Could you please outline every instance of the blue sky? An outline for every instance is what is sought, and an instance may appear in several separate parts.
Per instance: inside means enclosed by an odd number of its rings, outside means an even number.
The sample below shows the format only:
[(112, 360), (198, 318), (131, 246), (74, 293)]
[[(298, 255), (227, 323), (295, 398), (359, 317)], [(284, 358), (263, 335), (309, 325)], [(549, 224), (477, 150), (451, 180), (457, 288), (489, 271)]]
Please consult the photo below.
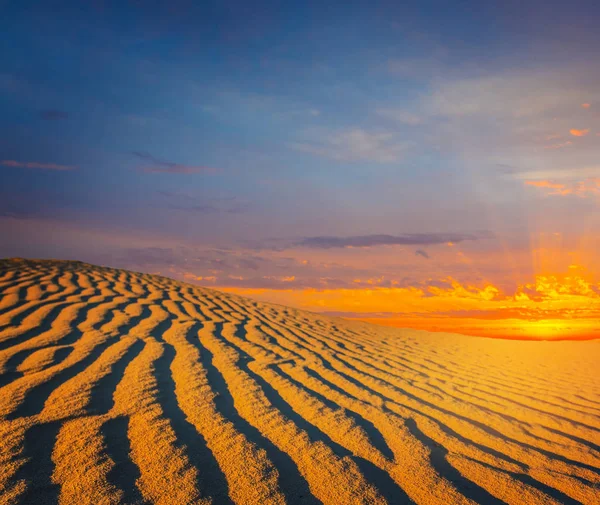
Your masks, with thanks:
[[(525, 273), (535, 272), (531, 245), (559, 233), (563, 254), (588, 250), (597, 238), (600, 170), (600, 66), (598, 62), (600, 9), (597, 2), (534, 1), (516, 2), (310, 2), (296, 3), (268, 2), (3, 2), (0, 24), (0, 256), (65, 257), (150, 271), (227, 286), (276, 287), (279, 279), (293, 276), (297, 289), (347, 285), (356, 277), (410, 279), (409, 283), (435, 282), (444, 273), (475, 282), (506, 282), (517, 263)], [(470, 268), (443, 248), (448, 234), (454, 234), (472, 259)], [(348, 261), (348, 237), (362, 237), (361, 260)], [(315, 236), (343, 246), (326, 248), (309, 246)], [(254, 264), (240, 265), (240, 258), (254, 258)], [(382, 243), (372, 235), (397, 237)]]

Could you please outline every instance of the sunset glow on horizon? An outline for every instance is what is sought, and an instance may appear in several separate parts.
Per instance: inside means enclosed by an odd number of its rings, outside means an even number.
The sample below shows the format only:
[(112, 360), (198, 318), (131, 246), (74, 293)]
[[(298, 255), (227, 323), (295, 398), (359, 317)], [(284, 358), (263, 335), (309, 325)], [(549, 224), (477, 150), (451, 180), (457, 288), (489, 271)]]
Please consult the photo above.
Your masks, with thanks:
[[(544, 340), (584, 340), (597, 338), (600, 331), (600, 276), (579, 264), (569, 264), (564, 271), (544, 270), (552, 260), (546, 257), (538, 259), (540, 271), (549, 272), (536, 274), (513, 287), (501, 287), (488, 280), (475, 284), (463, 283), (452, 277), (429, 279), (425, 282), (409, 286), (396, 279), (386, 280), (384, 276), (374, 279), (354, 279), (355, 286), (346, 288), (247, 288), (214, 286), (224, 291), (261, 300), (388, 326), (498, 338)], [(209, 286), (218, 280), (202, 281)], [(543, 251), (544, 256), (554, 255), (549, 251)], [(291, 287), (294, 279), (286, 281)], [(188, 280), (196, 281), (188, 275)]]

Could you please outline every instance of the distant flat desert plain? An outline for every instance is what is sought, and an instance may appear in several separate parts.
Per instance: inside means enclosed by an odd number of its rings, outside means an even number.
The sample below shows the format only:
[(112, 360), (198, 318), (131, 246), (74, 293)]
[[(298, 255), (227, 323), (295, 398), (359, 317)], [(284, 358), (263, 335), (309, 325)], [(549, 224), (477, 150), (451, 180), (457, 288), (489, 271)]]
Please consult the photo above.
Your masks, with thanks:
[(600, 340), (577, 342), (512, 341), (375, 326), (260, 302), (155, 276), (75, 262), (10, 259), (0, 261), (0, 504), (350, 504), (600, 504)]

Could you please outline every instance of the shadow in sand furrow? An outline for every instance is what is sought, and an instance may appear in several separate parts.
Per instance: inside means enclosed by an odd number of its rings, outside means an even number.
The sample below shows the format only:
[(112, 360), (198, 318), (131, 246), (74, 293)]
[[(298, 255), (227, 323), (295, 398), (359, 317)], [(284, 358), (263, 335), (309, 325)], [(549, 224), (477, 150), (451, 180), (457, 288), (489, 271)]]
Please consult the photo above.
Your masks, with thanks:
[(117, 327), (118, 332), (123, 335), (128, 335), (130, 331), (144, 321), (148, 320), (153, 315), (148, 305), (142, 305), (141, 311), (139, 315), (132, 316), (125, 314), (129, 319)]
[[(6, 362), (5, 371), (0, 377), (0, 388), (22, 377), (26, 374), (15, 369), (33, 352), (42, 349), (38, 348), (32, 350), (28, 349), (18, 352), (14, 355)], [(63, 361), (70, 355), (73, 350), (73, 346), (65, 346), (56, 350), (49, 364), (44, 367), (44, 369), (60, 364)], [(51, 346), (43, 346), (47, 348)]]
[(105, 414), (109, 412), (114, 405), (114, 399), (113, 394), (124, 375), (127, 367), (141, 352), (146, 344), (141, 340), (136, 340), (125, 352), (121, 358), (111, 366), (110, 372), (95, 383), (92, 388), (89, 403), (87, 409), (89, 414)]
[(211, 497), (219, 504), (234, 504), (229, 497), (227, 481), (214, 456), (207, 446), (204, 438), (188, 420), (186, 414), (182, 411), (177, 399), (175, 390), (176, 386), (171, 371), (172, 363), (175, 357), (175, 349), (170, 343), (163, 343), (163, 353), (154, 363), (154, 372), (157, 383), (157, 400), (165, 416), (169, 421), (177, 439), (177, 444), (184, 449), (191, 465), (197, 469), (198, 473), (197, 489), (203, 497)]
[[(293, 335), (297, 339), (304, 343), (308, 350), (315, 347), (301, 335), (294, 331), (289, 327), (285, 327), (284, 325), (277, 321), (273, 319), (269, 318), (267, 314), (252, 310), (251, 313), (254, 318), (259, 322), (263, 324), (271, 330), (276, 333), (280, 335), (287, 340), (291, 339), (276, 328), (278, 327), (283, 328)], [(290, 341), (298, 345), (300, 345), (293, 340)], [(239, 331), (237, 328), (235, 332)]]
[[(571, 412), (575, 412), (575, 413), (593, 417), (600, 419), (600, 409), (595, 409), (592, 407), (587, 407), (568, 400), (563, 398), (562, 401), (565, 403), (562, 405), (559, 403), (552, 402), (548, 400), (518, 392), (517, 394), (522, 398), (526, 400), (528, 399), (543, 403), (552, 407), (557, 407), (569, 410)], [(598, 414), (590, 412), (585, 408), (593, 410), (598, 410)], [(555, 395), (554, 398), (558, 398)], [(505, 393), (508, 391), (504, 391)]]
[[(459, 393), (467, 397), (475, 398), (480, 403), (470, 403), (476, 408), (489, 414), (501, 417), (509, 423), (515, 426), (524, 424), (531, 427), (530, 423), (479, 404), (486, 401), (485, 397), (473, 395), (460, 390)], [(566, 438), (578, 443), (581, 443), (588, 448), (593, 450), (600, 451), (600, 446), (589, 441), (584, 440), (576, 436), (555, 428), (539, 424), (542, 428), (555, 434)], [(586, 424), (580, 423), (573, 421), (567, 421), (568, 418), (552, 413), (526, 406), (517, 402), (512, 402), (522, 406), (531, 409), (552, 419), (556, 422), (554, 418), (558, 418), (569, 423), (574, 427), (583, 427), (583, 429), (591, 429), (599, 432), (598, 428), (592, 427)], [(523, 428), (523, 431), (530, 437), (537, 440), (549, 441), (534, 434)], [(449, 397), (461, 401), (466, 401), (462, 397), (443, 392)], [(500, 403), (494, 402), (498, 409), (510, 409), (510, 407)], [(475, 388), (471, 389), (475, 391), (480, 391)], [(491, 396), (499, 398), (496, 394)], [(489, 399), (488, 403), (493, 403)]]
[[(91, 329), (98, 331), (104, 326), (109, 323), (113, 320), (117, 313), (124, 311), (132, 302), (131, 300), (127, 299), (127, 300), (120, 302), (107, 310), (99, 321), (91, 325)], [(112, 299), (119, 297), (122, 295), (116, 295)]]
[(571, 426), (586, 429), (592, 431), (598, 432), (598, 438), (600, 438), (600, 427), (590, 425), (570, 418), (554, 412), (549, 412), (532, 406), (530, 402), (529, 404), (519, 402), (514, 400), (505, 398), (499, 395), (494, 395), (495, 397), (500, 398), (513, 403), (517, 405), (521, 408), (525, 408), (536, 412), (539, 414), (547, 416), (570, 424)]
[(274, 353), (278, 355), (280, 359), (284, 357), (277, 353), (282, 351), (288, 354), (292, 354), (295, 359), (304, 360), (303, 356), (297, 352), (286, 347), (280, 344), (279, 339), (267, 333), (265, 328), (274, 333), (283, 341), (290, 341), (284, 335), (275, 328), (265, 323), (257, 317), (256, 320), (262, 322), (264, 326), (255, 326), (256, 331), (260, 333), (261, 337), (269, 344), (274, 347), (271, 348), (263, 344), (248, 339), (248, 332), (246, 327), (250, 320), (247, 316), (245, 318), (236, 324), (236, 328), (234, 332), (234, 336), (260, 347), (269, 353)]
[[(556, 453), (536, 446), (515, 440), (504, 436), (504, 439), (518, 445), (520, 444), (523, 448), (540, 453), (552, 461), (559, 461), (571, 466), (577, 467), (588, 470), (599, 475), (600, 477), (600, 468), (592, 465), (571, 459)], [(584, 484), (586, 481), (577, 476), (571, 475), (571, 477), (578, 480)]]
[(162, 320), (151, 329), (149, 333), (151, 337), (158, 341), (166, 346), (172, 347), (171, 344), (167, 343), (164, 338), (164, 333), (169, 330), (172, 325), (175, 318), (172, 314), (168, 313), (167, 319)]
[(445, 447), (427, 436), (419, 429), (416, 422), (410, 418), (405, 420), (405, 424), (412, 436), (413, 436), (429, 449), (430, 453), (430, 460), (431, 464), (438, 474), (453, 484), (458, 491), (466, 497), (480, 504), (499, 505), (505, 504), (505, 502), (495, 497), (486, 490), (465, 477), (448, 462), (446, 458), (448, 451)]
[(22, 417), (26, 417), (38, 414), (43, 410), (45, 403), (55, 389), (83, 371), (100, 357), (101, 354), (111, 345), (117, 341), (120, 337), (116, 336), (107, 339), (98, 345), (84, 358), (70, 366), (61, 370), (44, 382), (32, 388), (27, 394), (22, 402), (13, 413), (9, 414), (8, 419), (16, 419)]
[[(338, 360), (356, 373), (364, 375), (396, 391), (407, 398), (412, 400), (432, 409), (474, 426), (482, 430), (492, 437), (539, 453), (545, 456), (551, 460), (557, 460), (570, 465), (582, 468), (598, 473), (599, 469), (596, 467), (585, 463), (573, 460), (561, 455), (533, 445), (520, 441), (514, 439), (481, 422), (458, 413), (444, 408), (417, 396), (396, 385), (390, 383), (363, 370), (359, 370), (347, 361), (337, 357)], [(387, 401), (397, 402), (392, 399), (377, 393), (382, 398)], [(412, 409), (423, 416), (423, 411)], [(364, 384), (360, 387), (367, 389)], [(406, 408), (410, 408), (405, 405), (401, 405)], [(581, 480), (577, 477), (573, 477), (579, 480)]]
[(367, 436), (372, 446), (380, 451), (389, 461), (394, 461), (395, 457), (393, 452), (388, 445), (380, 431), (369, 421), (356, 412), (347, 408), (343, 408), (314, 389), (298, 381), (285, 372), (278, 366), (272, 364), (271, 368), (276, 369), (279, 374), (298, 388), (306, 392), (321, 402), (334, 411), (342, 411), (345, 416), (353, 420), (355, 424), (363, 429)]
[(249, 376), (260, 388), (271, 405), (296, 425), (297, 429), (303, 430), (312, 442), (319, 441), (326, 445), (340, 458), (347, 457), (355, 463), (367, 481), (374, 485), (380, 494), (391, 504), (408, 504), (413, 502), (399, 485), (384, 471), (369, 461), (361, 457), (353, 455), (350, 451), (335, 442), (326, 434), (299, 414), (286, 402), (272, 385), (260, 375), (252, 370), (247, 364), (254, 359), (222, 335), (223, 323), (216, 323), (215, 337), (219, 339), (222, 343), (234, 349), (238, 354), (238, 367), (246, 372)]
[[(58, 294), (62, 292), (62, 286), (59, 285), (58, 281), (60, 277), (60, 272), (57, 272), (52, 275), (48, 277), (47, 275), (41, 284), (44, 286), (44, 291), (39, 299), (43, 300), (55, 294)], [(59, 291), (49, 291), (46, 289), (50, 286), (55, 286), (59, 288)]]
[(372, 422), (362, 417), (359, 413), (349, 409), (341, 407), (336, 403), (312, 388), (298, 381), (284, 371), (276, 365), (271, 365), (271, 369), (276, 369), (278, 373), (293, 384), (299, 389), (301, 389), (318, 400), (323, 403), (332, 410), (337, 411), (341, 410), (345, 416), (353, 420), (356, 425), (361, 427), (366, 434), (372, 446), (379, 450), (389, 461), (394, 461), (394, 453), (387, 444), (381, 433)]
[[(351, 399), (361, 401), (360, 399), (337, 385), (329, 381), (316, 371), (309, 367), (305, 365), (304, 369), (306, 373), (315, 379), (319, 381), (329, 388)], [(343, 377), (343, 374), (338, 374), (342, 377)]]
[[(439, 420), (430, 415), (404, 404), (400, 404), (384, 395), (357, 381), (352, 377), (332, 368), (328, 362), (325, 362), (329, 371), (337, 375), (358, 387), (362, 390), (378, 398), (384, 402), (391, 402), (400, 406), (416, 414), (423, 416), (436, 424), (446, 435), (456, 439), (465, 444), (471, 445), (484, 452), (525, 469), (526, 465), (496, 450), (481, 444), (475, 442), (461, 435), (450, 428)], [(311, 368), (305, 368), (308, 373), (339, 393), (345, 395), (353, 400), (363, 401), (323, 377)], [(381, 410), (388, 415), (401, 418), (403, 421), (405, 418), (390, 410), (384, 405)]]
[[(87, 320), (89, 308), (82, 305), (79, 309), (75, 318), (70, 324), (71, 327), (67, 334), (49, 343), (40, 345), (19, 351), (15, 355), (11, 357), (7, 363), (6, 369), (14, 371), (23, 361), (36, 352), (40, 350), (55, 346), (71, 346), (77, 342), (83, 335), (83, 333), (78, 326)], [(51, 314), (49, 314), (45, 319), (49, 319)], [(60, 314), (60, 309), (56, 314)], [(38, 336), (42, 334), (42, 330), (38, 335)], [(37, 331), (41, 331), (39, 327)], [(23, 336), (15, 338), (22, 338)]]
[[(17, 288), (15, 293), (15, 290), (11, 293), (17, 295), (18, 302), (11, 306), (5, 309), (0, 310), (0, 315), (1, 315), (15, 309), (13, 308), (20, 303), (27, 303), (26, 296), (27, 296), (27, 292), (30, 287), (34, 286), (38, 283), (37, 279), (27, 283), (17, 283), (12, 287)], [(8, 291), (3, 289), (0, 295), (3, 296)]]
[(24, 375), (23, 372), (17, 371), (12, 370), (14, 371), (7, 370), (9, 371), (6, 371), (0, 375), (0, 388), (1, 388), (20, 378)]
[(146, 505), (148, 502), (143, 497), (136, 483), (137, 479), (141, 476), (141, 472), (131, 458), (131, 448), (130, 441), (128, 437), (128, 429), (129, 419), (126, 417), (119, 417), (109, 420), (104, 423), (101, 428), (106, 453), (115, 464), (107, 476), (109, 482), (123, 492), (122, 502), (131, 505)]
[[(84, 306), (80, 307), (74, 320), (70, 324), (70, 328), (67, 334), (48, 344), (44, 344), (21, 351), (17, 354), (22, 355), (23, 361), (36, 351), (57, 345), (73, 345), (83, 336), (83, 332), (79, 329), (79, 325), (86, 321), (88, 317), (89, 309), (95, 307), (93, 306)], [(38, 334), (26, 338), (29, 332), (14, 338), (20, 340), (19, 344), (40, 335), (51, 328), (54, 318), (58, 317), (61, 311), (62, 307), (57, 307), (58, 310), (55, 313), (54, 309), (44, 318), (44, 322), (36, 329)], [(48, 329), (44, 330), (46, 322), (50, 323)]]
[(549, 496), (563, 505), (581, 505), (581, 503), (562, 492), (554, 488), (535, 479), (529, 475), (513, 472), (503, 469), (498, 468), (490, 464), (478, 460), (474, 460), (466, 456), (462, 456), (467, 459), (474, 461), (478, 464), (487, 468), (510, 476), (515, 480), (532, 487)]
[[(51, 300), (49, 296), (46, 300), (37, 301), (31, 306), (14, 315), (9, 322), (2, 326), (3, 328), (12, 327), (17, 327), (21, 325), (25, 318), (42, 308), (49, 305), (66, 306), (79, 303), (86, 303), (92, 298), (99, 296), (99, 291), (96, 289), (94, 293), (81, 296), (79, 292), (70, 292), (65, 297), (55, 293)], [(100, 302), (95, 302), (88, 308), (92, 308)]]
[[(33, 274), (35, 275), (25, 278), (21, 278), (13, 279), (8, 281), (0, 287), (0, 295), (5, 295), (10, 290), (17, 288), (17, 292), (19, 296), (19, 299), (23, 301), (25, 298), (26, 289), (38, 283), (43, 276), (40, 274)], [(10, 291), (13, 293), (15, 291)]]
[[(69, 306), (88, 302), (86, 305), (82, 306), (76, 319), (70, 325), (75, 327), (67, 336), (62, 338), (67, 338), (78, 331), (77, 325), (85, 321), (87, 315), (87, 311), (96, 307), (106, 301), (90, 303), (87, 301), (95, 295), (90, 295), (72, 302), (67, 301), (55, 302), (51, 304), (56, 304), (42, 319), (41, 323), (37, 326), (26, 331), (20, 335), (0, 341), (0, 351), (4, 350), (13, 346), (27, 341), (51, 329), (51, 325), (58, 317), (61, 311)], [(34, 312), (49, 304), (39, 304), (29, 310), (27, 315), (22, 313), (14, 317), (19, 321), (12, 321), (4, 327), (18, 327), (29, 314)], [(69, 341), (62, 341), (61, 344), (69, 344)]]
[(294, 359), (302, 359), (302, 357), (296, 353), (291, 352), (279, 345), (274, 338), (267, 335), (263, 332), (261, 332), (262, 337), (268, 340), (273, 347), (268, 346), (263, 343), (258, 342), (254, 339), (252, 340), (248, 339), (248, 334), (245, 326), (249, 320), (247, 317), (244, 321), (239, 323), (231, 321), (229, 322), (237, 325), (234, 332), (234, 336), (247, 343), (256, 349), (257, 348), (262, 350), (266, 354), (269, 361), (275, 361), (289, 358), (281, 354), (282, 351), (288, 354), (295, 354)]
[(61, 347), (57, 349), (50, 364), (46, 368), (60, 364), (63, 361), (73, 352), (74, 348), (71, 346)]
[(14, 481), (24, 480), (27, 484), (26, 490), (18, 499), (16, 503), (20, 505), (53, 505), (58, 504), (60, 486), (51, 481), (54, 468), (54, 464), (52, 460), (52, 453), (61, 425), (60, 421), (42, 424), (37, 424), (28, 429), (25, 435), (22, 454), (26, 461), (14, 476)]
[(569, 434), (549, 427), (544, 427), (545, 430), (549, 431), (558, 435), (569, 439), (594, 451), (600, 453), (600, 445), (595, 443), (590, 440), (583, 439), (574, 435)]
[(63, 303), (51, 309), (46, 316), (43, 317), (39, 325), (28, 330), (17, 336), (0, 341), (0, 351), (5, 350), (15, 345), (25, 342), (46, 332), (51, 329), (52, 324), (63, 309), (66, 304)]
[(222, 416), (232, 423), (236, 431), (243, 434), (249, 442), (265, 451), (268, 459), (278, 470), (278, 482), (281, 492), (285, 495), (287, 503), (291, 505), (301, 504), (305, 505), (322, 503), (311, 494), (308, 484), (299, 471), (297, 466), (289, 455), (282, 451), (258, 430), (239, 414), (235, 407), (233, 397), (230, 392), (226, 382), (220, 371), (213, 365), (213, 354), (200, 343), (196, 332), (192, 338), (188, 333), (188, 341), (199, 349), (201, 363), (207, 374), (208, 381), (216, 395), (214, 399), (215, 406)]
[[(379, 384), (391, 389), (397, 393), (424, 406), (456, 418), (464, 422), (469, 423), (481, 429), (491, 436), (506, 439), (507, 437), (493, 428), (479, 421), (475, 420), (463, 415), (444, 408), (414, 394), (397, 385), (370, 373), (365, 370), (360, 370), (346, 360), (339, 357), (339, 355), (335, 358), (353, 372), (361, 376), (365, 376)], [(396, 401), (386, 396), (382, 396), (385, 400), (394, 402)], [(361, 386), (363, 389), (366, 387), (363, 383)]]
[[(76, 372), (70, 371), (72, 367), (70, 367), (56, 375), (65, 374), (59, 377), (55, 376), (44, 383), (37, 386), (29, 393), (21, 407), (29, 412), (40, 413), (45, 402), (55, 388), (80, 372)], [(36, 348), (32, 350), (26, 349), (16, 354), (7, 364), (8, 372), (0, 376), (0, 387), (9, 383), (23, 376), (23, 373), (14, 370), (17, 366), (33, 352), (41, 348)], [(132, 317), (124, 326), (122, 330), (126, 334), (142, 321), (150, 317), (151, 313), (146, 305), (140, 315)], [(109, 340), (101, 344), (93, 350), (93, 355), (97, 357), (100, 353), (121, 337), (113, 337)], [(57, 359), (56, 354), (51, 366), (58, 364), (65, 359), (73, 350), (71, 347), (67, 354), (58, 356), (62, 359)], [(87, 365), (79, 368), (81, 361), (73, 365), (78, 370), (82, 371)], [(94, 360), (89, 356), (83, 359), (90, 363)], [(81, 335), (81, 331), (76, 328), (72, 333)], [(26, 409), (25, 402), (30, 401), (30, 406)], [(22, 417), (18, 413), (19, 409), (14, 415), (16, 417)], [(29, 400), (29, 395), (36, 395)], [(82, 316), (85, 316), (85, 311), (82, 311)], [(64, 340), (57, 342), (62, 344)], [(38, 398), (36, 401), (32, 398)], [(14, 362), (10, 361), (14, 358)], [(37, 390), (37, 394), (33, 392)]]
[[(295, 331), (288, 327), (287, 328), (281, 324), (260, 316), (256, 318), (273, 332), (281, 336), (283, 340), (291, 343), (294, 347), (299, 348), (310, 353), (312, 356), (318, 356), (321, 360), (321, 356), (318, 354), (319, 350), (316, 346), (305, 338), (313, 338), (301, 331)], [(306, 359), (300, 353), (291, 350), (283, 346), (278, 344), (279, 348), (284, 350), (297, 356), (302, 360)], [(292, 335), (292, 337), (284, 335), (277, 327), (284, 328)]]
[(587, 402), (591, 403), (593, 405), (583, 405), (585, 404), (579, 405), (586, 408), (589, 408), (600, 411), (600, 402), (596, 402), (590, 399), (577, 394), (572, 395), (578, 399)]

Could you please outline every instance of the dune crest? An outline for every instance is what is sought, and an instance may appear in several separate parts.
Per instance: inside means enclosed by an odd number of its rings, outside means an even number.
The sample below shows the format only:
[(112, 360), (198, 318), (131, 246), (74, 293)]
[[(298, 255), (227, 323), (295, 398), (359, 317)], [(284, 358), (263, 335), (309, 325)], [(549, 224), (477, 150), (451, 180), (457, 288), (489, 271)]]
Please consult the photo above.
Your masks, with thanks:
[(60, 503), (65, 504), (321, 504), (600, 504), (600, 342), (538, 342), (497, 340), (372, 326), (251, 300), (155, 276), (67, 261), (1, 260), (0, 271), (0, 504)]

